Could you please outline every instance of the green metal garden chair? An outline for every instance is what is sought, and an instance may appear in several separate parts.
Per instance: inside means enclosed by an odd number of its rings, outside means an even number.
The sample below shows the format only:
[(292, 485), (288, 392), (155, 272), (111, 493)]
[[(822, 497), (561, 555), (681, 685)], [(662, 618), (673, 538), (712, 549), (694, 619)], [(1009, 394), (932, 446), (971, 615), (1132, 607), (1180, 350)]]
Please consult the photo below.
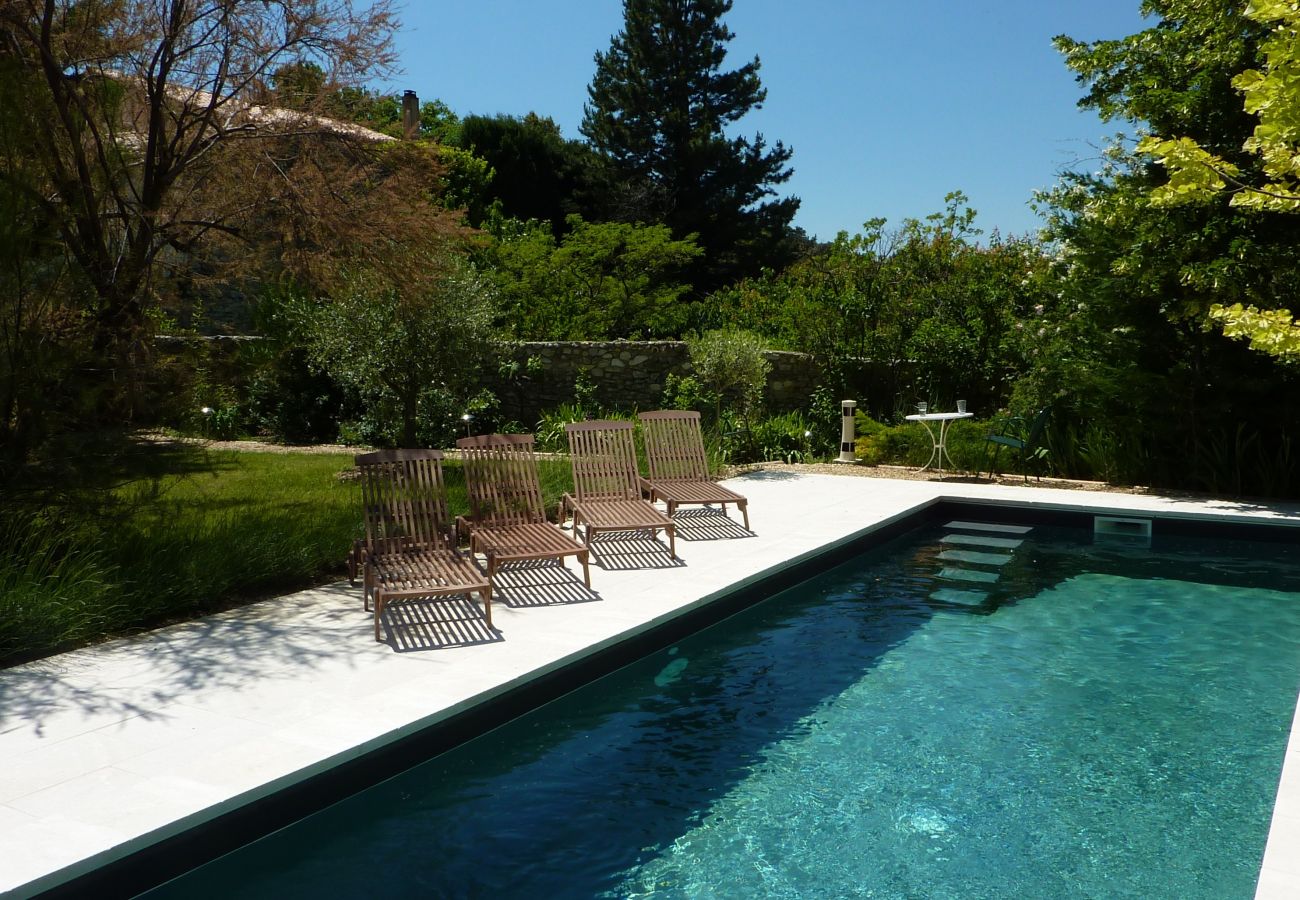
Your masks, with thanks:
[[(992, 479), (1003, 448), (1009, 448), (1017, 453), (1022, 475), (1027, 483), (1028, 467), (1036, 461), (1044, 460), (1048, 454), (1044, 441), (1046, 429), (1051, 413), (1051, 407), (1044, 407), (1034, 417), (1026, 429), (1024, 417), (1008, 417), (999, 424), (999, 430), (1013, 433), (994, 433), (987, 435), (985, 439), (988, 452), (988, 476)], [(1036, 480), (1042, 476), (1036, 473)]]

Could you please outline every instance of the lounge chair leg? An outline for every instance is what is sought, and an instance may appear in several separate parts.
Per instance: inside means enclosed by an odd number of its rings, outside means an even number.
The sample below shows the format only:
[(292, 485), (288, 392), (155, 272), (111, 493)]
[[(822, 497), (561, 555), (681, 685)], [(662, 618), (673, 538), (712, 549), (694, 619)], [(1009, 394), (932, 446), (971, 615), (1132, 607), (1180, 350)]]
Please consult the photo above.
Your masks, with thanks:
[(747, 506), (747, 502), (742, 502), (737, 504), (743, 516), (745, 529), (749, 532), (750, 528)]
[(380, 621), (384, 602), (382, 593), (376, 593), (374, 600), (374, 632), (376, 642), (381, 641), (380, 632)]
[(491, 630), (493, 630), (491, 608), (491, 586), (489, 585), (480, 589), (484, 604), (486, 625)]
[(585, 586), (590, 590), (591, 584), (589, 570), (589, 555), (586, 551), (579, 554), (579, 559), (583, 569)]
[(677, 555), (675, 551), (675, 527), (670, 524), (664, 529), (669, 539), (670, 547), (670, 552), (673, 559), (677, 559)]

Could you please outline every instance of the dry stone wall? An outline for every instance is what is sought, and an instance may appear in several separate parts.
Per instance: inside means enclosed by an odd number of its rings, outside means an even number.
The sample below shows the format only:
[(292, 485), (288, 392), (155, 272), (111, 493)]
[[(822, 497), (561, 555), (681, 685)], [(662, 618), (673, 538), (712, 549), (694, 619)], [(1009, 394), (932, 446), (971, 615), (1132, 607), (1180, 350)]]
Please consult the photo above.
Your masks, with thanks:
[[(573, 401), (575, 383), (581, 375), (593, 384), (598, 402), (615, 409), (652, 409), (660, 407), (668, 374), (683, 376), (692, 373), (687, 343), (678, 341), (609, 342), (528, 342), (518, 345), (512, 353), (520, 376), (490, 379), (489, 386), (501, 400), (503, 414), (526, 425), (536, 421), (542, 411)], [(772, 366), (765, 398), (768, 407), (776, 412), (802, 407), (818, 383), (818, 369), (811, 355), (770, 350), (766, 355)], [(526, 375), (526, 363), (535, 359), (535, 373)]]

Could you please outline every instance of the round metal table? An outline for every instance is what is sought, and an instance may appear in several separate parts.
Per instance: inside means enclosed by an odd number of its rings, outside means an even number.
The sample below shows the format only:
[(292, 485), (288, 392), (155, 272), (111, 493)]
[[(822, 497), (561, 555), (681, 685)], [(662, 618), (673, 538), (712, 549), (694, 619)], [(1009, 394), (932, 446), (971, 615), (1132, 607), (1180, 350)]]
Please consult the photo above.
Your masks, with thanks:
[[(924, 471), (937, 462), (937, 470), (942, 477), (944, 466), (944, 458), (947, 457), (949, 468), (954, 468), (952, 461), (946, 450), (946, 434), (951, 423), (959, 419), (973, 418), (974, 414), (970, 412), (949, 412), (945, 413), (927, 413), (907, 415), (904, 420), (919, 422), (925, 427), (931, 438), (933, 446), (931, 456), (927, 462), (919, 471)], [(939, 424), (937, 434), (931, 426), (931, 421)]]

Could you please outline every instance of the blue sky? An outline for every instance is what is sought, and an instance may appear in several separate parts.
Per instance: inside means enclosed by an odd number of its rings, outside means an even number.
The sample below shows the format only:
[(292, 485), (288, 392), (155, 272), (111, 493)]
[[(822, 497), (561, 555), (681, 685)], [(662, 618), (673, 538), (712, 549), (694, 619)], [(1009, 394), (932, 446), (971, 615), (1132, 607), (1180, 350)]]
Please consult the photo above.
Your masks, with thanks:
[[(1021, 235), (1040, 225), (1027, 203), (1033, 190), (1051, 185), (1062, 167), (1096, 168), (1097, 148), (1125, 123), (1106, 124), (1074, 105), (1083, 92), (1050, 43), (1056, 33), (1087, 40), (1123, 37), (1144, 27), (1136, 0), (805, 0), (737, 0), (726, 21), (736, 37), (728, 46), (729, 68), (759, 55), (767, 102), (740, 121), (737, 133), (780, 140), (794, 148), (794, 175), (784, 191), (803, 199), (796, 223), (824, 240), (841, 230), (857, 231), (866, 219), (883, 215), (892, 225), (942, 209), (945, 193), (958, 188), (968, 195), (983, 230)], [(440, 98), (459, 114), (536, 113), (553, 117), (567, 137), (577, 137), (596, 50), (605, 50), (623, 22), (619, 0), (477, 0), (473, 3), (412, 2), (404, 9), (397, 44), (403, 73), (378, 88), (416, 90), (423, 99)]]

